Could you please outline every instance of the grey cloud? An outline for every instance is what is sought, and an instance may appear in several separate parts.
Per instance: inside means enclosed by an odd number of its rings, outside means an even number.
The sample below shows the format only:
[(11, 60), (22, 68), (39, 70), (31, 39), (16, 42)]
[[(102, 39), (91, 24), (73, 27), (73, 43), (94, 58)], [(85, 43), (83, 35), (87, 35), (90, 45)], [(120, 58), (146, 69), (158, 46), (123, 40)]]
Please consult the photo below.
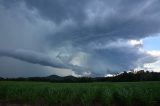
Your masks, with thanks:
[[(154, 35), (152, 34), (159, 33), (160, 31), (160, 21), (158, 18), (160, 15), (158, 11), (160, 8), (158, 5), (160, 2), (157, 0), (150, 1), (150, 0), (135, 1), (129, 0), (118, 0), (114, 1), (108, 0), (91, 0), (93, 1), (88, 0), (84, 1), (68, 1), (64, 0), (58, 1), (60, 0), (54, 1), (50, 0), (44, 1), (43, 0), (37, 1), (29, 1), (27, 0), (26, 3), (30, 6), (28, 7), (36, 8), (40, 12), (43, 17), (46, 17), (56, 23), (58, 22), (57, 27), (61, 26), (64, 23), (69, 20), (70, 21), (71, 19), (71, 25), (69, 22), (66, 26), (50, 36), (51, 41), (49, 41), (53, 43), (60, 40), (67, 41), (65, 42), (71, 41), (72, 44), (80, 46), (85, 45), (91, 42), (98, 41), (104, 42), (109, 40), (124, 39), (138, 39)], [(56, 39), (56, 41), (53, 39), (57, 38)], [(48, 5), (45, 7), (43, 6)], [(81, 6), (76, 6), (79, 5)]]
[(53, 20), (58, 24), (67, 19), (71, 19), (70, 18), (77, 20), (75, 21), (80, 20), (82, 20), (85, 16), (84, 10), (81, 8), (85, 7), (85, 6), (90, 0), (85, 1), (87, 0), (76, 1), (76, 2), (73, 0), (65, 1), (67, 0), (45, 0), (47, 1), (41, 0), (37, 0), (31, 1), (25, 0), (25, 1), (30, 8), (34, 8), (38, 9), (41, 15), (45, 18)]
[(1, 48), (0, 52), (0, 56), (4, 56), (13, 58), (28, 62), (35, 64), (38, 64), (46, 66), (51, 66), (57, 68), (68, 68), (68, 66), (67, 66), (62, 63), (58, 63), (58, 62), (53, 60), (47, 56), (44, 55), (40, 53), (32, 52), (34, 51), (19, 50), (2, 50)]
[(13, 58), (27, 62), (35, 64), (37, 64), (45, 66), (49, 66), (55, 68), (70, 69), (71, 69), (75, 71), (84, 71), (85, 68), (83, 68), (79, 66), (73, 65), (68, 63), (64, 63), (55, 58), (52, 58), (48, 56), (41, 53), (36, 52), (27, 50), (12, 50), (6, 49), (8, 50), (2, 49), (0, 49), (0, 57), (9, 57)]
[(0, 58), (0, 76), (3, 77), (12, 77), (10, 78), (17, 77), (21, 77), (36, 76), (47, 76), (51, 74), (56, 74), (55, 71), (57, 69), (52, 68), (52, 70), (48, 70), (46, 69), (47, 67), (48, 66), (44, 67), (44, 66), (31, 63), (27, 62), (12, 58), (8, 57), (3, 57), (5, 56), (1, 57)]
[(144, 51), (140, 51), (139, 48), (137, 48), (129, 46), (125, 45), (127, 46), (121, 47), (110, 47), (102, 49), (96, 49), (92, 50), (90, 54), (91, 54), (89, 58), (88, 59), (86, 66), (90, 67), (92, 71), (91, 72), (92, 74), (103, 75), (106, 73), (109, 73), (114, 74), (112, 73), (117, 72), (133, 69), (136, 67), (144, 67), (142, 66), (146, 63), (150, 63), (154, 62), (158, 60), (157, 57), (154, 57)]
[(79, 1), (71, 0), (68, 1), (64, 0), (36, 0), (32, 1), (28, 0), (23, 0), (27, 5), (29, 9), (36, 9), (44, 19), (48, 19), (56, 23), (56, 29), (55, 27), (56, 32), (51, 34), (46, 38), (50, 44), (53, 43), (53, 45), (64, 45), (56, 42), (65, 42), (63, 43), (69, 42), (75, 46), (85, 46), (92, 42), (105, 42), (120, 39), (138, 39), (153, 35), (160, 32), (160, 21), (158, 18), (160, 15), (158, 11), (160, 8), (158, 5), (160, 2), (157, 0), (150, 1), (150, 0), (133, 1), (131, 0), (117, 0), (113, 1), (109, 0), (83, 0)]
[[(72, 0), (22, 0), (24, 1), (13, 0), (12, 2), (8, 0), (1, 0), (0, 2), (3, 8), (0, 8), (0, 13), (2, 16), (0, 22), (2, 23), (0, 26), (0, 42), (0, 47), (7, 48), (19, 49), (24, 49), (24, 51), (1, 51), (1, 55), (10, 57), (25, 61), (36, 64), (40, 64), (46, 66), (50, 66), (54, 67), (71, 69), (78, 74), (82, 74), (86, 72), (93, 74), (100, 75), (107, 73), (122, 71), (127, 70), (141, 66), (146, 63), (158, 61), (156, 58), (148, 54), (144, 50), (143, 52), (139, 49), (143, 49), (143, 44), (134, 46), (131, 46), (124, 42), (127, 42), (133, 39), (138, 40), (149, 36), (153, 36), (157, 33), (160, 33), (160, 12), (159, 14), (160, 6), (159, 8), (160, 0), (133, 0), (82, 0), (78, 1)], [(118, 46), (110, 45), (111, 43), (116, 44), (118, 40), (123, 40), (117, 44), (121, 45), (123, 46)], [(59, 60), (54, 60), (50, 59), (57, 56)], [(85, 54), (85, 59), (80, 55)], [(83, 66), (74, 65), (75, 64), (79, 64)], [(10, 16), (14, 16), (13, 18), (9, 18)], [(31, 52), (26, 51), (29, 49)], [(73, 64), (71, 64), (68, 63), (73, 62)], [(8, 22), (12, 24), (8, 24)], [(16, 27), (12, 26), (16, 25)], [(7, 42), (11, 42), (10, 44)]]

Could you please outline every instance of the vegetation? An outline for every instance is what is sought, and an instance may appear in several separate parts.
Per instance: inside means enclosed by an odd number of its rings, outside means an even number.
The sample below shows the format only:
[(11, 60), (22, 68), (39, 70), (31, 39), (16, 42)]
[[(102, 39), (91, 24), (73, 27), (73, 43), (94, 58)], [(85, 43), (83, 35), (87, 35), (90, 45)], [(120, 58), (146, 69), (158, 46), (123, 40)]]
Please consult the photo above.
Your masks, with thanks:
[(156, 106), (160, 105), (160, 83), (159, 81), (149, 82), (104, 82), (82, 83), (59, 83), (39, 82), (15, 81), (0, 81), (0, 105), (19, 104), (20, 104), (20, 106), (26, 105), (25, 106), (29, 105), (40, 106), (76, 106), (108, 106)]
[(143, 70), (139, 70), (141, 71), (135, 72), (134, 71), (128, 72), (118, 73), (115, 75), (111, 77), (80, 77), (68, 76), (62, 77), (55, 75), (51, 75), (47, 77), (37, 77), (21, 78), (1, 78), (0, 76), (0, 80), (3, 81), (38, 81), (43, 82), (41, 81), (46, 82), (62, 82), (62, 83), (66, 82), (70, 83), (81, 82), (107, 82), (105, 81), (110, 82), (127, 82), (144, 81), (160, 81), (160, 73), (156, 72), (152, 72), (146, 71), (146, 72)]

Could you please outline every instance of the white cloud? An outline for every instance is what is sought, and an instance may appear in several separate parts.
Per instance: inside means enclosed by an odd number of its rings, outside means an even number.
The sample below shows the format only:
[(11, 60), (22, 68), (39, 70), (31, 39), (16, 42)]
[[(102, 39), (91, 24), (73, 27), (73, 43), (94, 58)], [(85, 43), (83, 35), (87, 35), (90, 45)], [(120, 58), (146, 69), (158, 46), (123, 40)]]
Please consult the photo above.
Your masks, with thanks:
[(133, 46), (142, 45), (143, 45), (143, 41), (141, 40), (129, 40), (128, 43), (129, 44)]
[(149, 52), (149, 54), (158, 58), (159, 57), (160, 59), (160, 51), (156, 50), (150, 50), (152, 51), (147, 51), (148, 54)]

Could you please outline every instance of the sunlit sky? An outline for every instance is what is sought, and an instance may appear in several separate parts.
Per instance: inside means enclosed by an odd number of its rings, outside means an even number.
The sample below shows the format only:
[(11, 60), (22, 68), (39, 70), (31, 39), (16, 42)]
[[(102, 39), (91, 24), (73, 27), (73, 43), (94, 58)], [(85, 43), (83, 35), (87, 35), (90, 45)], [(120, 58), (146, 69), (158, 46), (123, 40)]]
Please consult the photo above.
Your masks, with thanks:
[(68, 75), (81, 76), (103, 76), (111, 74), (118, 73), (132, 69), (142, 69), (154, 71), (160, 71), (160, 4), (160, 0), (0, 0), (0, 76), (5, 77), (17, 77), (40, 76), (45, 76), (53, 74), (64, 76)]

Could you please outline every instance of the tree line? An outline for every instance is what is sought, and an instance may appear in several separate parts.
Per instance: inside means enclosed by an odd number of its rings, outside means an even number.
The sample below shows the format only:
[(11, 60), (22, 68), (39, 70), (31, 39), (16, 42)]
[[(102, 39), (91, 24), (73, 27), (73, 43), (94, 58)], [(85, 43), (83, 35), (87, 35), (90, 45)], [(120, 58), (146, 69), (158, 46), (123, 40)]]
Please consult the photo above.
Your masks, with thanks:
[(71, 83), (74, 82), (72, 83), (79, 82), (126, 82), (143, 81), (160, 81), (160, 73), (158, 72), (152, 72), (141, 70), (140, 71), (134, 72), (135, 71), (129, 72), (123, 71), (125, 72), (115, 75), (114, 75), (111, 77), (88, 77), (90, 76), (86, 77), (79, 77), (69, 76), (61, 77), (56, 75), (52, 75), (45, 77), (31, 77), (25, 78), (21, 77), (17, 78), (4, 78), (0, 77), (0, 80), (3, 81), (33, 81), (54, 82), (64, 82), (68, 83), (67, 82)]

